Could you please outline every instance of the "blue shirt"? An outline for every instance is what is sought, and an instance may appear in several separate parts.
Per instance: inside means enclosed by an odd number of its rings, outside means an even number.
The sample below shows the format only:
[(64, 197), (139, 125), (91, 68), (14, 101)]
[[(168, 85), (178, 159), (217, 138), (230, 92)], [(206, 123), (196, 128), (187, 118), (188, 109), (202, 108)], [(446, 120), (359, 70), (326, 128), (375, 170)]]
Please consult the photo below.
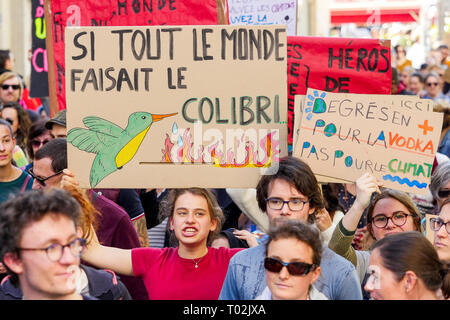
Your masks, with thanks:
[[(252, 300), (261, 294), (266, 286), (265, 268), (263, 263), (266, 252), (265, 243), (261, 245), (241, 251), (234, 255), (230, 261), (228, 268), (227, 273), (219, 298), (221, 300)], [(328, 247), (324, 246), (320, 265), (321, 269), (321, 274), (313, 285), (330, 300), (362, 300), (362, 296), (360, 284), (355, 268), (350, 262), (332, 251)]]

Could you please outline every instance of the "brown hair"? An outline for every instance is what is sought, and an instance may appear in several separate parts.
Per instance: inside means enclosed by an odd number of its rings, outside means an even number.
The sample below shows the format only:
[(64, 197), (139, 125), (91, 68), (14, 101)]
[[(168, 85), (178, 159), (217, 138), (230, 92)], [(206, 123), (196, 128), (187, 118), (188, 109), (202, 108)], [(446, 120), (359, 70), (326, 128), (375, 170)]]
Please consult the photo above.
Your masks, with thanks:
[(432, 291), (436, 291), (441, 288), (443, 296), (448, 298), (450, 294), (450, 274), (448, 274), (448, 265), (444, 265), (439, 259), (437, 252), (429, 240), (424, 237), (420, 232), (414, 231), (393, 234), (378, 241), (373, 245), (372, 250), (378, 249), (382, 261), (382, 265), (393, 273), (397, 281), (401, 280), (407, 271), (412, 271), (421, 279), (428, 290)]
[(16, 102), (10, 102), (3, 105), (3, 110), (7, 108), (11, 108), (16, 110), (18, 121), (18, 128), (15, 134), (16, 142), (25, 152), (26, 148), (29, 130), (32, 124), (28, 114), (24, 108), (20, 104)]
[[(160, 204), (160, 209), (159, 216), (161, 221), (165, 218), (172, 218), (174, 214), (174, 208), (176, 200), (182, 195), (186, 193), (191, 193), (191, 194), (203, 197), (207, 202), (208, 210), (212, 221), (217, 220), (217, 225), (215, 230), (210, 232), (207, 239), (207, 246), (209, 246), (212, 242), (219, 234), (222, 228), (224, 220), (224, 215), (213, 193), (208, 189), (194, 187), (192, 188), (171, 189), (165, 197)], [(169, 231), (171, 236), (170, 241), (171, 245), (178, 246), (178, 241), (175, 236), (175, 232)], [(167, 226), (169, 229), (169, 222)]]
[(422, 227), (420, 222), (421, 218), (420, 213), (411, 199), (406, 193), (401, 191), (390, 189), (384, 189), (381, 193), (376, 195), (372, 200), (368, 208), (367, 215), (367, 228), (371, 236), (375, 239), (372, 229), (372, 221), (373, 211), (377, 202), (383, 199), (387, 198), (391, 198), (396, 200), (403, 204), (413, 216), (414, 225), (417, 231), (422, 231)]
[[(259, 208), (264, 212), (266, 212), (267, 206), (266, 200), (268, 196), (269, 187), (272, 182), (277, 179), (282, 179), (289, 183), (309, 199), (309, 204), (310, 208), (314, 208), (316, 210), (324, 208), (324, 202), (322, 194), (316, 178), (310, 167), (303, 161), (294, 157), (285, 157), (280, 160), (278, 171), (272, 175), (263, 175), (259, 181), (256, 190), (256, 194)], [(312, 224), (315, 220), (315, 213), (308, 216), (308, 222)]]
[(320, 239), (320, 235), (318, 229), (304, 222), (297, 220), (282, 220), (282, 222), (273, 224), (270, 228), (268, 234), (269, 238), (266, 244), (266, 257), (267, 255), (267, 250), (271, 242), (280, 239), (284, 239), (293, 238), (306, 244), (312, 249), (313, 253), (313, 264), (316, 266), (320, 266), (322, 254), (322, 243)]

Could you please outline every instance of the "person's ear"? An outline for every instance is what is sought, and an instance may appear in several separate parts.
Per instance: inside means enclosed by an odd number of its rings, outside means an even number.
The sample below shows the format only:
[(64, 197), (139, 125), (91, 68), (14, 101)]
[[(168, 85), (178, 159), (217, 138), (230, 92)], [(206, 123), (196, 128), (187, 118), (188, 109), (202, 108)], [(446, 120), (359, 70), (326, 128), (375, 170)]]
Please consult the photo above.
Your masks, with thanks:
[(318, 278), (320, 276), (321, 270), (320, 266), (317, 267), (312, 271), (313, 275), (311, 284), (315, 282)]
[(170, 217), (169, 222), (169, 229), (172, 231), (174, 231), (173, 221), (173, 217)]
[(404, 276), (402, 281), (405, 288), (406, 293), (409, 294), (414, 290), (417, 284), (417, 278), (416, 274), (412, 271), (407, 271)]
[(218, 223), (217, 219), (213, 219), (212, 218), (211, 223), (210, 231), (215, 231), (217, 227), (217, 223)]
[(21, 260), (16, 253), (11, 253), (9, 252), (5, 254), (3, 260), (4, 265), (6, 266), (12, 271), (17, 274), (21, 274), (23, 271), (23, 264)]

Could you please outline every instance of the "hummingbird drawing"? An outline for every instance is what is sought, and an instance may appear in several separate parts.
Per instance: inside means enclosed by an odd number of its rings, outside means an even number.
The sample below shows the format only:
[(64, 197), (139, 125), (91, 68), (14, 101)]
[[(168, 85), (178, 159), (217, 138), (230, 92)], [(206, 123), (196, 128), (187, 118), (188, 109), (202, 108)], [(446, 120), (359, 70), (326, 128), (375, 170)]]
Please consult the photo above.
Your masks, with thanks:
[(107, 176), (119, 169), (120, 169), (132, 159), (138, 150), (143, 140), (153, 123), (168, 117), (176, 115), (177, 113), (159, 115), (146, 112), (135, 112), (129, 116), (127, 125), (125, 129), (107, 120), (94, 116), (88, 116), (83, 119), (83, 123), (89, 129), (81, 128), (73, 128), (68, 132), (67, 141), (80, 150), (97, 154), (93, 162), (90, 173), (90, 184), (92, 189), (102, 180)]

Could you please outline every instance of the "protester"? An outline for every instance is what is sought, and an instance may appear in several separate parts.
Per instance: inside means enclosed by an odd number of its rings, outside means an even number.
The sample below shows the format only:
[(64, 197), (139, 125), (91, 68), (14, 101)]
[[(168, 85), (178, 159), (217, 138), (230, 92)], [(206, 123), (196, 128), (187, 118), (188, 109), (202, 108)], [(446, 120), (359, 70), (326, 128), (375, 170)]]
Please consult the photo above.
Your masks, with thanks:
[[(357, 196), (353, 205), (340, 222), (338, 226), (335, 230), (329, 244), (330, 249), (352, 262), (355, 266), (358, 273), (361, 284), (363, 285), (367, 279), (367, 272), (370, 255), (369, 251), (356, 250), (350, 245), (358, 222), (365, 208), (369, 205), (367, 213), (367, 228), (371, 235), (375, 240), (379, 240), (388, 235), (401, 232), (417, 230), (421, 232), (420, 216), (418, 211), (411, 199), (406, 193), (390, 189), (386, 189), (380, 192), (378, 183), (373, 175), (366, 173), (356, 180)], [(379, 193), (371, 200), (371, 195), (375, 192)], [(364, 298), (369, 298), (366, 294)]]
[(450, 161), (448, 161), (438, 165), (434, 171), (431, 177), (430, 187), (430, 191), (437, 205), (436, 207), (441, 207), (446, 199), (450, 198)]
[(447, 281), (449, 280), (450, 274), (446, 273), (445, 278), (443, 276), (444, 266), (439, 260), (437, 253), (432, 245), (420, 232), (414, 231), (410, 231), (392, 235), (384, 238), (378, 241), (374, 244), (372, 253), (370, 257), (369, 276), (365, 289), (370, 293), (372, 299), (381, 300), (437, 300), (442, 289), (442, 295), (447, 298), (450, 294), (450, 288)]
[(424, 80), (422, 75), (418, 72), (415, 72), (410, 75), (407, 89), (413, 94), (422, 97), (426, 93), (423, 91), (424, 85)]
[(29, 130), (27, 140), (26, 150), (31, 162), (23, 169), (27, 170), (33, 167), (33, 163), (35, 154), (41, 147), (51, 140), (50, 132), (45, 128), (45, 124), (48, 119), (47, 118), (43, 118), (32, 124)]
[(93, 300), (93, 298), (76, 293), (76, 280), (80, 262), (80, 255), (85, 245), (85, 240), (79, 237), (77, 230), (80, 208), (77, 202), (63, 190), (52, 190), (47, 192), (39, 191), (25, 193), (7, 201), (1, 205), (0, 226), (0, 256), (4, 264), (12, 274), (11, 282), (15, 283), (19, 282), (24, 299), (41, 300)]
[(434, 246), (436, 249), (440, 259), (444, 263), (450, 264), (450, 202), (450, 198), (445, 199), (440, 208), (439, 218), (430, 218), (430, 224), (431, 228), (434, 232)]
[(396, 45), (394, 48), (395, 56), (395, 66), (399, 73), (400, 71), (400, 74), (403, 70), (403, 68), (408, 67), (406, 66), (412, 67), (412, 63), (411, 61), (407, 59), (406, 54), (407, 54), (405, 49), (404, 47), (400, 45)]
[(448, 45), (444, 44), (443, 44), (438, 47), (438, 49), (441, 54), (441, 58), (440, 65), (444, 68), (450, 68), (450, 61), (448, 49)]
[(13, 53), (9, 50), (0, 50), (0, 75), (5, 72), (12, 71), (14, 67), (15, 63), (15, 61)]
[[(97, 211), (100, 212), (98, 235), (101, 242), (105, 244), (121, 248), (128, 249), (140, 247), (139, 239), (135, 230), (126, 212), (115, 203), (91, 190), (86, 190), (87, 196)], [(28, 171), (35, 179), (32, 189), (40, 189), (61, 188), (71, 184), (66, 182), (71, 173), (67, 168), (67, 141), (63, 138), (57, 138), (50, 141), (42, 147), (36, 152), (34, 164), (32, 169)], [(126, 286), (131, 295), (134, 300), (142, 300), (148, 297), (142, 280), (132, 277), (120, 275), (122, 281)]]
[(172, 189), (163, 205), (163, 209), (169, 217), (169, 227), (179, 247), (173, 248), (145, 248), (125, 250), (104, 246), (94, 240), (83, 254), (83, 259), (97, 267), (111, 269), (118, 273), (138, 276), (143, 278), (149, 295), (149, 299), (171, 299), (175, 300), (186, 299), (194, 300), (201, 299), (206, 300), (217, 299), (224, 279), (230, 258), (241, 249), (212, 248), (208, 246), (220, 230), (223, 219), (223, 214), (213, 194), (207, 189), (191, 188), (187, 189)]
[(211, 247), (216, 248), (224, 247), (227, 248), (246, 248), (253, 247), (258, 245), (258, 243), (255, 236), (247, 230), (243, 229), (244, 230), (240, 230), (229, 228), (231, 229), (222, 230), (217, 237), (211, 244)]
[(0, 203), (6, 201), (10, 195), (14, 195), (32, 188), (33, 180), (30, 175), (18, 168), (12, 164), (13, 156), (13, 152), (15, 145), (15, 139), (13, 135), (12, 129), (9, 123), (2, 119), (0, 119)]
[[(12, 128), (16, 143), (22, 150), (26, 150), (27, 140), (28, 135), (31, 124), (32, 124), (27, 112), (16, 102), (10, 102), (3, 105), (2, 114), (2, 118), (11, 123)], [(28, 154), (27, 157), (29, 159)]]
[(423, 98), (428, 99), (430, 99), (436, 102), (446, 103), (446, 104), (450, 103), (450, 97), (446, 95), (443, 94), (440, 87), (441, 81), (439, 75), (435, 73), (429, 73), (425, 76), (424, 80), (426, 93), (423, 97)]
[(410, 76), (413, 74), (414, 70), (411, 66), (405, 66), (400, 73), (400, 80), (398, 88), (398, 94), (406, 95), (410, 95), (414, 94), (412, 92), (408, 90), (408, 85), (410, 80)]
[(320, 275), (320, 267), (322, 252), (322, 244), (320, 240), (320, 234), (318, 230), (304, 222), (293, 220), (288, 220), (272, 226), (269, 232), (269, 237), (266, 247), (266, 257), (264, 261), (264, 266), (266, 270), (266, 278), (267, 286), (262, 293), (256, 300), (327, 300), (326, 296), (317, 290), (313, 284)]
[[(131, 296), (125, 286), (115, 274), (114, 272), (107, 270), (98, 270), (88, 266), (80, 264), (79, 272), (77, 272), (78, 278), (75, 280), (77, 284), (76, 289), (77, 293), (89, 296), (94, 297), (100, 300), (130, 300)], [(89, 235), (92, 229), (92, 225), (98, 226), (97, 219), (98, 213), (92, 205), (82, 190), (74, 187), (67, 191), (71, 196), (75, 198), (80, 206), (80, 216), (77, 222), (78, 231), (82, 231), (81, 238), (86, 239)], [(9, 277), (0, 282), (0, 300), (19, 300), (23, 299), (22, 291), (19, 285), (14, 283), (17, 282)]]
[(66, 109), (59, 111), (56, 115), (46, 122), (45, 125), (46, 129), (50, 131), (50, 134), (53, 139), (56, 138), (66, 138), (67, 136), (66, 119)]
[[(287, 220), (298, 220), (312, 224), (316, 221), (318, 215), (324, 214), (321, 209), (324, 207), (323, 200), (316, 178), (308, 165), (300, 159), (293, 157), (285, 157), (280, 160), (278, 170), (274, 175), (262, 175), (256, 190), (258, 207), (267, 214), (271, 226), (275, 219), (280, 218)], [(224, 300), (252, 300), (261, 294), (265, 287), (264, 276), (264, 259), (266, 255), (266, 247), (261, 244), (255, 247), (247, 249), (235, 255), (231, 260), (220, 296)], [(330, 300), (357, 300), (362, 298), (359, 280), (353, 265), (324, 246), (321, 263), (321, 273), (314, 286)]]

